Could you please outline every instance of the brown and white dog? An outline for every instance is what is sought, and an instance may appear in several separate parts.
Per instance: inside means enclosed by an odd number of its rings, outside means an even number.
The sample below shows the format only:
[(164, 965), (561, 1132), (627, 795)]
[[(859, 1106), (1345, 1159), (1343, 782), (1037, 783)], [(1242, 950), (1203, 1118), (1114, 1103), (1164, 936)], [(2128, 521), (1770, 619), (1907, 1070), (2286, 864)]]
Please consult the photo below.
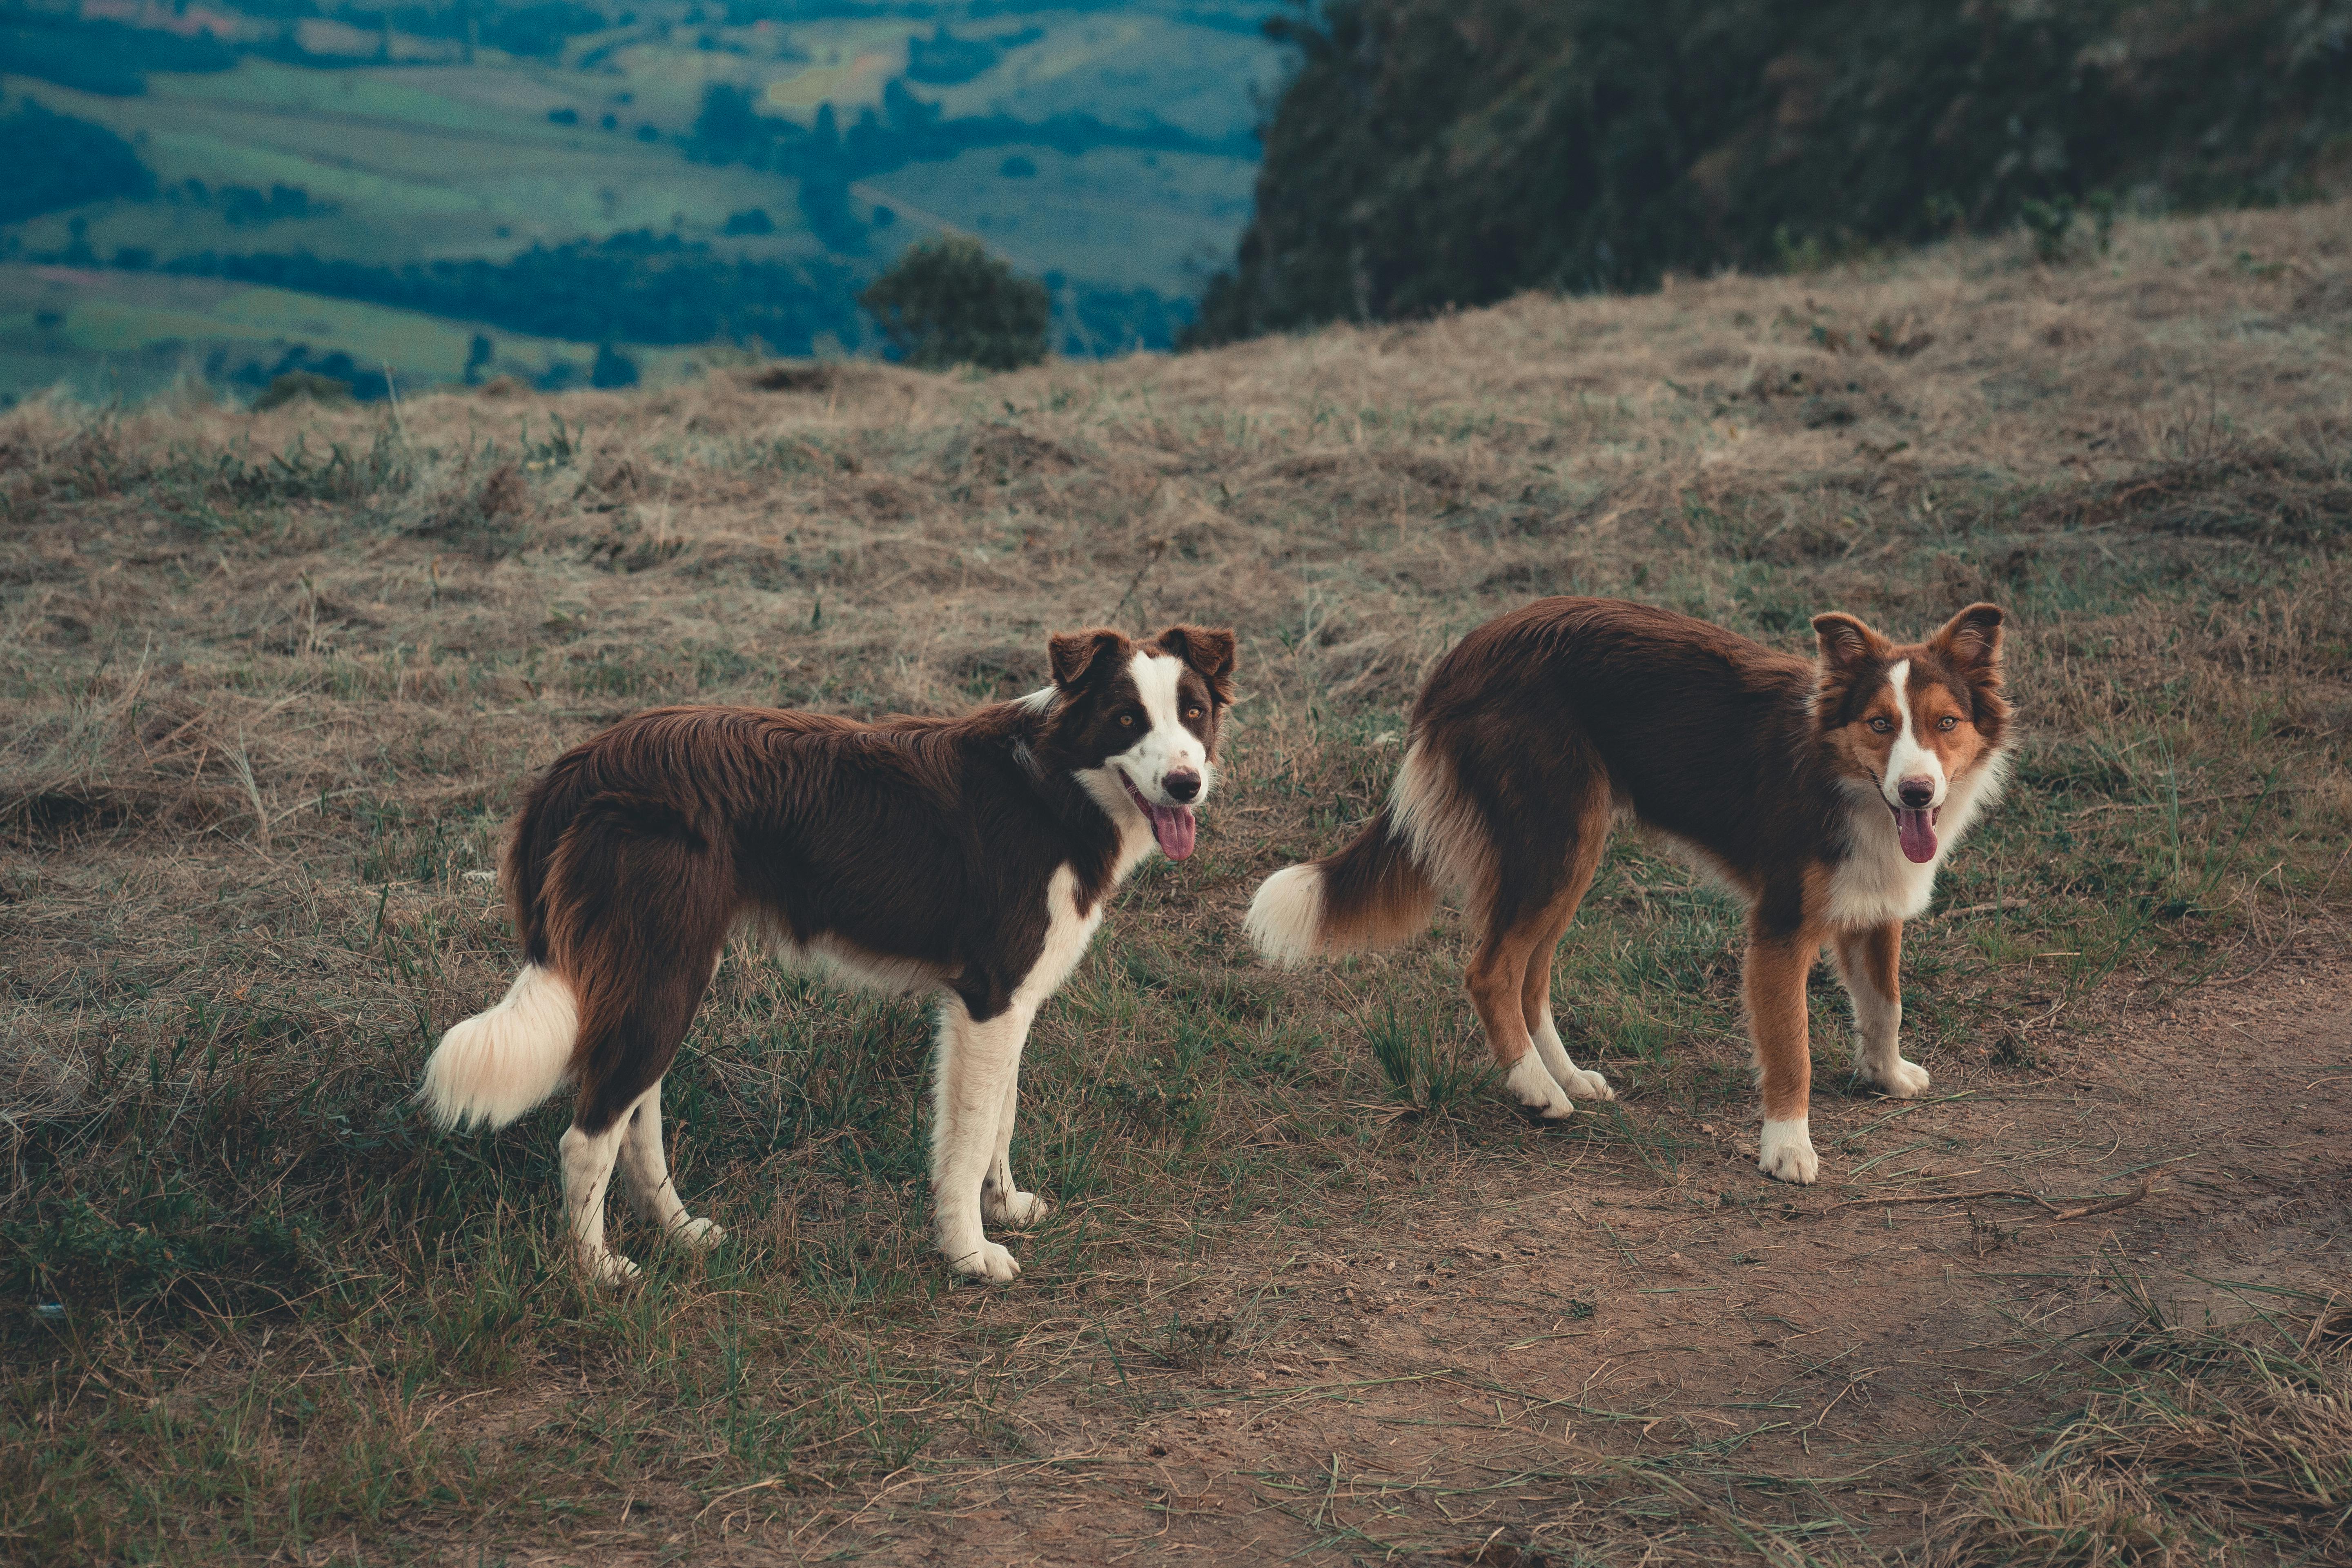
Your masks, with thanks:
[(529, 793), (505, 855), (504, 882), (525, 963), (502, 1002), (449, 1029), (425, 1066), (420, 1098), (442, 1125), (509, 1124), (567, 1083), (575, 1087), (573, 1122), (561, 1142), (566, 1211), (576, 1258), (593, 1279), (617, 1283), (637, 1269), (604, 1245), (605, 1190), (617, 1158), (641, 1214), (680, 1243), (703, 1248), (721, 1237), (711, 1221), (688, 1216), (668, 1178), (658, 1089), (733, 930), (742, 927), (784, 960), (887, 991), (940, 994), (932, 1159), (937, 1240), (957, 1273), (1008, 1280), (1020, 1267), (982, 1225), (1025, 1226), (1049, 1206), (1015, 1184), (1009, 1166), (1021, 1051), (1034, 1015), (1083, 957), (1114, 889), (1154, 848), (1181, 860), (1194, 848), (1194, 810), (1213, 791), (1220, 720), (1233, 698), (1234, 634), (1179, 625), (1141, 644), (1107, 628), (1050, 638), (1051, 686), (957, 719), (893, 718), (872, 723), (781, 710), (689, 706), (639, 713), (563, 754)]
[(1930, 1076), (1899, 1053), (1902, 922), (1926, 910), (1942, 858), (2001, 787), (2009, 714), (2000, 669), (2001, 610), (1971, 605), (1920, 645), (1894, 646), (1851, 615), (1817, 616), (1818, 660), (1809, 663), (1682, 615), (1622, 601), (1551, 597), (1481, 626), (1440, 661), (1417, 701), (1402, 766), (1387, 805), (1338, 855), (1276, 873), (1255, 894), (1244, 927), (1262, 954), (1277, 964), (1391, 943), (1424, 928), (1440, 889), (1464, 891), (1481, 933), (1466, 984), (1508, 1088), (1546, 1118), (1570, 1115), (1572, 1099), (1614, 1098), (1601, 1074), (1579, 1069), (1565, 1051), (1549, 1005), (1552, 956), (1596, 872), (1612, 825), (1629, 817), (1654, 830), (1748, 905), (1745, 999), (1763, 1099), (1760, 1166), (1780, 1180), (1812, 1183), (1819, 1164), (1808, 1133), (1807, 976), (1826, 942), (1855, 1005), (1859, 1074), (1892, 1096), (1918, 1096)]

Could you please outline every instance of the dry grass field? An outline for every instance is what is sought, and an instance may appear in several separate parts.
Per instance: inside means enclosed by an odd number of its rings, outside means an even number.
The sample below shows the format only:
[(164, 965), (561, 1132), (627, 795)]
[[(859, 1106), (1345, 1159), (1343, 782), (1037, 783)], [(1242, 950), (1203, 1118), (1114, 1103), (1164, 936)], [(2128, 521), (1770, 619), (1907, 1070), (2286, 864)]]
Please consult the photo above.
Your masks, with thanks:
[[(730, 372), (658, 394), (436, 397), (390, 409), (20, 406), (0, 423), (0, 1556), (25, 1562), (1115, 1562), (2320, 1563), (2352, 1557), (2352, 210), (2320, 207), (2119, 226), (2112, 251), (2047, 267), (2005, 240), (1802, 277), (1685, 281), (1643, 299), (1539, 299), (1432, 321), (974, 380), (858, 364)], [(1056, 1213), (1013, 1245), (1027, 1272), (1010, 1288), (951, 1287), (926, 1243), (923, 1009), (831, 994), (732, 953), (667, 1089), (679, 1185), (732, 1239), (691, 1261), (621, 1222), (642, 1289), (584, 1291), (554, 1249), (554, 1107), (495, 1137), (434, 1134), (407, 1100), (429, 1042), (511, 973), (493, 850), (530, 770), (627, 710), (677, 700), (937, 710), (1034, 688), (1048, 629), (1188, 617), (1236, 626), (1245, 694), (1197, 857), (1141, 874), (1032, 1040), (1019, 1158)], [(1906, 951), (1911, 1049), (1937, 1076), (1925, 1102), (1878, 1101), (1852, 1084), (1841, 994), (1815, 985), (1817, 1188), (1763, 1180), (1737, 1000), (1737, 914), (1663, 856), (1621, 842), (1559, 960), (1563, 1032), (1622, 1097), (1538, 1126), (1495, 1094), (1458, 982), (1459, 918), (1395, 953), (1285, 975), (1253, 963), (1237, 920), (1257, 877), (1337, 841), (1384, 788), (1417, 676), (1465, 627), (1547, 592), (1614, 593), (1681, 607), (1795, 650), (1831, 606), (1910, 636), (1980, 596), (2007, 605), (2022, 740), (2011, 798), (1965, 846)]]

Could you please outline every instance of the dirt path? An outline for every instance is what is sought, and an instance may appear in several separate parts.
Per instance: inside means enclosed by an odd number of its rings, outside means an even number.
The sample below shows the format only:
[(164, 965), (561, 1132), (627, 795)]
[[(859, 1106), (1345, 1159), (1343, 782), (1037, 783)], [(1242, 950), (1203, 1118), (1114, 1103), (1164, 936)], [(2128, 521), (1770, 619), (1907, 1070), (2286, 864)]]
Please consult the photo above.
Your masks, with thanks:
[[(847, 1522), (786, 1541), (755, 1530), (736, 1547), (745, 1560), (869, 1552), (885, 1561), (1089, 1563), (1187, 1552), (1213, 1561), (1339, 1561), (1436, 1555), (1522, 1563), (1602, 1528), (1620, 1542), (1646, 1517), (1660, 1530), (1736, 1500), (1741, 1520), (1800, 1535), (1835, 1515), (1886, 1542), (1914, 1531), (1948, 1468), (1981, 1446), (2000, 1451), (2078, 1390), (2068, 1338), (2126, 1321), (2139, 1299), (2173, 1317), (2243, 1317), (2269, 1289), (2329, 1289), (2352, 1279), (2352, 971), (2310, 967), (2198, 996), (2165, 1016), (2126, 1022), (2074, 1059), (2034, 1073), (1947, 1070), (1933, 1099), (1912, 1106), (1821, 1091), (1814, 1110), (1825, 1182), (1808, 1193), (1767, 1184), (1753, 1169), (1753, 1129), (1680, 1121), (1672, 1108), (1625, 1107), (1658, 1149), (1588, 1146), (1535, 1191), (1448, 1173), (1381, 1223), (1298, 1235), (1257, 1256), (1213, 1258), (1169, 1286), (1173, 1336), (1201, 1349), (1192, 1371), (1105, 1367), (1074, 1331), (1068, 1375), (1030, 1391), (1012, 1418), (1035, 1459), (901, 1475)], [(2153, 1191), (2129, 1206), (2064, 1221), (2028, 1200), (1874, 1202), (2006, 1188), (2068, 1198), (2132, 1193), (2153, 1175)], [(1002, 1308), (980, 1298), (971, 1320), (982, 1331)]]

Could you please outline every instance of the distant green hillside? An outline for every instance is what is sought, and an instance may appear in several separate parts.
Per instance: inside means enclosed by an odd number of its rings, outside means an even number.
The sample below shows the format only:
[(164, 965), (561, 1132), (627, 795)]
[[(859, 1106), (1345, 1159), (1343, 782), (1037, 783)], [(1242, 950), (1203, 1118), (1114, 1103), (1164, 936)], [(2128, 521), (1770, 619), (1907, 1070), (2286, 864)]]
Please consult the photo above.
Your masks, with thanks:
[[(598, 358), (598, 343), (531, 337), (425, 313), (241, 283), (108, 269), (0, 266), (0, 405), (59, 384), (89, 398), (141, 397), (186, 377), (256, 393), (283, 371), (305, 370), (345, 380), (366, 396), (381, 396), (387, 372), (403, 387), (508, 375), (551, 388), (587, 384)], [(624, 344), (622, 349), (633, 368), (656, 379), (679, 374), (698, 352)]]
[(2032, 219), (2054, 238), (2074, 207), (2287, 201), (2352, 174), (2352, 6), (2297, 0), (2136, 4), (2108, 0), (1321, 0), (1283, 24), (1303, 60), (1271, 121), (1253, 220), (1232, 267), (1211, 286), (1195, 336), (1209, 342), (1339, 318), (1389, 318), (1489, 301), (1528, 288), (1575, 290), (1651, 286), (1667, 270), (1778, 267), (1849, 249)]
[[(530, 338), (687, 344), (707, 332), (790, 353), (866, 351), (876, 342), (855, 294), (907, 244), (942, 231), (968, 233), (1055, 287), (1061, 345), (1077, 353), (1169, 342), (1204, 276), (1245, 224), (1255, 159), (1254, 89), (1274, 79), (1281, 51), (1256, 26), (1272, 0), (1145, 0), (1088, 5), (863, 5), (835, 0), (531, 0), (529, 4), (426, 3), (376, 9), (329, 0), (230, 0), (241, 9), (81, 0), (0, 9), (0, 141), (33, 139), (16, 166), (47, 168), (70, 142), (78, 173), (0, 199), (0, 260), (73, 271), (159, 271), (222, 278), (435, 314)], [(662, 289), (683, 294), (680, 310), (651, 310)]]

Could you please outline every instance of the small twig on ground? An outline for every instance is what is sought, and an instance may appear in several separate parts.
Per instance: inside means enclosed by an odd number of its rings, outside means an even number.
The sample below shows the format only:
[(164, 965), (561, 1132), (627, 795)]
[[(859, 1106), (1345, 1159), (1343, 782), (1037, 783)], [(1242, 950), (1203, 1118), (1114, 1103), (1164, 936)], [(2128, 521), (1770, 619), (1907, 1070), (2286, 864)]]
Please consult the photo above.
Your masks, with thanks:
[(2005, 898), (1997, 900), (1948, 909), (1928, 916), (1923, 924), (1975, 914), (2028, 909), (2035, 905), (2039, 900), (2024, 898)]
[(2155, 1180), (2164, 1173), (2159, 1170), (2144, 1176), (2137, 1188), (2130, 1194), (2065, 1210), (2054, 1212), (2049, 1223), (2053, 1224), (2109, 1213), (2135, 1205), (2151, 1194)]
[(2011, 1198), (2042, 1203), (2037, 1195), (2021, 1190), (2009, 1189), (1983, 1189), (1959, 1193), (1901, 1195), (1848, 1200), (1829, 1205), (1819, 1212), (1826, 1214), (1852, 1206), (1890, 1206), (1913, 1204), (1954, 1202), (1995, 1198)]
[(2076, 818), (2111, 810), (2174, 809), (2247, 799), (2268, 793), (2267, 789), (2248, 789), (2239, 791), (2183, 799), (2179, 801), (2116, 802), (2102, 803), (2081, 808), (2070, 814)]
[(1825, 1215), (1853, 1206), (1891, 1206), (1931, 1203), (1945, 1203), (2004, 1198), (2031, 1202), (2050, 1212), (2049, 1223), (2054, 1224), (2111, 1212), (2134, 1205), (2151, 1195), (2154, 1182), (2165, 1173), (2159, 1170), (2147, 1173), (2134, 1192), (2063, 1210), (2038, 1194), (2019, 1189), (1984, 1189), (1967, 1192), (1867, 1197), (1843, 1201), (1817, 1212)]

